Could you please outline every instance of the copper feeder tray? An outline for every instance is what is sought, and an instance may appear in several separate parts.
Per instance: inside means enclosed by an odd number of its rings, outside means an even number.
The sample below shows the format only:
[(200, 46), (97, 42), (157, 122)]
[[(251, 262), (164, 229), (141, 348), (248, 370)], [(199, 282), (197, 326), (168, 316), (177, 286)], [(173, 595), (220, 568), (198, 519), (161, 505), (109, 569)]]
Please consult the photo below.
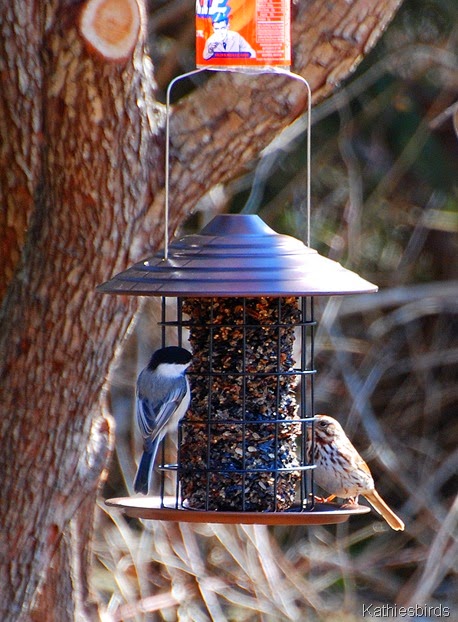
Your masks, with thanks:
[(370, 507), (359, 505), (343, 507), (334, 503), (316, 503), (313, 510), (307, 511), (292, 510), (273, 512), (204, 511), (177, 507), (175, 497), (166, 498), (162, 500), (158, 497), (120, 497), (105, 500), (105, 505), (121, 509), (127, 516), (142, 519), (198, 523), (245, 524), (286, 525), (311, 525), (334, 524), (345, 522), (352, 516), (370, 512)]

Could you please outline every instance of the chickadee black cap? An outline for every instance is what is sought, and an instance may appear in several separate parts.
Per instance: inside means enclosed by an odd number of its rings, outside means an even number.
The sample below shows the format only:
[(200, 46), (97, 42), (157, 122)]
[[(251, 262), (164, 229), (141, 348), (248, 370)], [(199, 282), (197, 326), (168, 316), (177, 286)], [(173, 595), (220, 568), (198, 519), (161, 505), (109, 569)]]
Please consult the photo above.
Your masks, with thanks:
[(153, 354), (147, 367), (153, 370), (162, 364), (172, 364), (185, 365), (189, 364), (192, 358), (192, 354), (184, 348), (177, 346), (169, 346), (156, 350)]

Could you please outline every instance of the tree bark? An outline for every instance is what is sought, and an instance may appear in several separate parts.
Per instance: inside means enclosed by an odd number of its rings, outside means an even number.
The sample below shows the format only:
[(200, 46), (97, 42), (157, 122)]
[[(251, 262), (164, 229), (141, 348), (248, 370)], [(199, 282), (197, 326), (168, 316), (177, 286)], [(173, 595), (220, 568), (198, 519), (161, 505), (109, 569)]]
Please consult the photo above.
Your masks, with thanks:
[[(120, 296), (100, 296), (94, 287), (162, 243), (164, 112), (155, 101), (152, 66), (145, 51), (145, 18), (143, 4), (127, 0), (45, 2), (10, 0), (0, 6), (0, 50), (2, 87), (0, 91), (0, 200), (0, 287), (2, 299), (0, 333), (1, 440), (0, 465), (2, 484), (0, 496), (0, 608), (2, 620), (96, 620), (96, 605), (91, 602), (86, 582), (93, 509), (113, 443), (113, 427), (104, 402), (104, 387), (111, 363), (135, 311), (136, 301)], [(284, 127), (305, 108), (306, 100), (301, 89), (282, 78), (267, 75), (255, 80), (221, 74), (175, 107), (172, 118), (171, 229), (189, 213), (197, 200), (216, 183), (234, 176)], [(309, 78), (317, 100), (327, 95), (347, 75), (378, 38), (401, 1), (337, 0), (330, 5), (315, 0), (299, 3), (294, 27), (295, 69)], [(97, 9), (91, 25), (102, 38), (92, 38), (81, 18), (90, 7)], [(101, 7), (113, 10), (99, 21)], [(113, 40), (114, 28), (120, 39)]]

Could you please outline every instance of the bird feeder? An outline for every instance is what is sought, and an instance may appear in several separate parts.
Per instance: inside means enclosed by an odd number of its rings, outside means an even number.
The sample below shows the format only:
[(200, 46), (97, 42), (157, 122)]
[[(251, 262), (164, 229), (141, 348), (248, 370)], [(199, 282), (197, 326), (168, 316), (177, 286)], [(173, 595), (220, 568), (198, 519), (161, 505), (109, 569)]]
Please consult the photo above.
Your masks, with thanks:
[[(110, 499), (106, 503), (123, 508), (131, 516), (166, 520), (274, 524), (314, 524), (343, 522), (352, 514), (366, 512), (368, 507), (342, 508), (334, 504), (315, 503), (313, 479), (314, 464), (306, 458), (306, 426), (314, 417), (314, 297), (375, 292), (377, 287), (292, 237), (276, 233), (256, 215), (218, 215), (198, 234), (185, 236), (169, 244), (166, 259), (163, 251), (119, 274), (98, 288), (103, 293), (162, 297), (163, 346), (166, 326), (176, 326), (179, 344), (188, 342), (194, 358), (189, 373), (192, 394), (190, 406), (180, 425), (176, 463), (159, 465), (163, 480), (160, 497)], [(167, 473), (175, 480), (172, 495), (164, 483)], [(176, 298), (177, 305), (164, 304), (169, 297)]]
[[(197, 69), (173, 79), (168, 86), (166, 104), (164, 250), (132, 267), (97, 288), (103, 293), (162, 297), (162, 346), (166, 346), (166, 327), (173, 326), (177, 331), (177, 344), (190, 346), (194, 358), (188, 371), (191, 388), (191, 403), (179, 426), (176, 462), (166, 463), (164, 455), (159, 468), (163, 478), (159, 497), (109, 499), (107, 504), (123, 508), (131, 516), (175, 521), (282, 524), (314, 524), (343, 522), (351, 514), (368, 512), (368, 507), (341, 508), (335, 504), (315, 503), (312, 452), (307, 452), (306, 426), (314, 421), (314, 296), (375, 292), (377, 287), (310, 248), (310, 188), (311, 92), (307, 79), (290, 72), (289, 2), (277, 3), (274, 14), (253, 0), (241, 3), (224, 3), (224, 11), (211, 3), (196, 3), (196, 35)], [(171, 89), (176, 82), (206, 70), (221, 70), (278, 73), (301, 82), (307, 89), (307, 245), (291, 236), (277, 234), (256, 215), (219, 215), (198, 234), (168, 242), (169, 189), (169, 110)], [(228, 16), (244, 32), (232, 34), (228, 49), (210, 28), (211, 24), (228, 29)], [(231, 45), (243, 37), (250, 39), (238, 52)], [(166, 305), (167, 298), (176, 298), (176, 306)]]

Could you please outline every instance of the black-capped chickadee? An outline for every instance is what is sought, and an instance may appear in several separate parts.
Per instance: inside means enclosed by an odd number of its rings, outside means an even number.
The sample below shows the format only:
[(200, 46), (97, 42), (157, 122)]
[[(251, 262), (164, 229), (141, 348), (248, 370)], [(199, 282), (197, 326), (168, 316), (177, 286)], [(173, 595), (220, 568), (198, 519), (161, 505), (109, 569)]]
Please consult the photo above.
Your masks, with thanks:
[(148, 494), (150, 488), (152, 472), (157, 451), (161, 441), (169, 430), (176, 429), (180, 420), (186, 412), (190, 402), (190, 387), (185, 372), (191, 361), (192, 355), (188, 350), (177, 346), (170, 346), (155, 351), (146, 368), (138, 375), (136, 394), (137, 421), (143, 437), (143, 446), (144, 450), (134, 482), (134, 491), (144, 494)]

